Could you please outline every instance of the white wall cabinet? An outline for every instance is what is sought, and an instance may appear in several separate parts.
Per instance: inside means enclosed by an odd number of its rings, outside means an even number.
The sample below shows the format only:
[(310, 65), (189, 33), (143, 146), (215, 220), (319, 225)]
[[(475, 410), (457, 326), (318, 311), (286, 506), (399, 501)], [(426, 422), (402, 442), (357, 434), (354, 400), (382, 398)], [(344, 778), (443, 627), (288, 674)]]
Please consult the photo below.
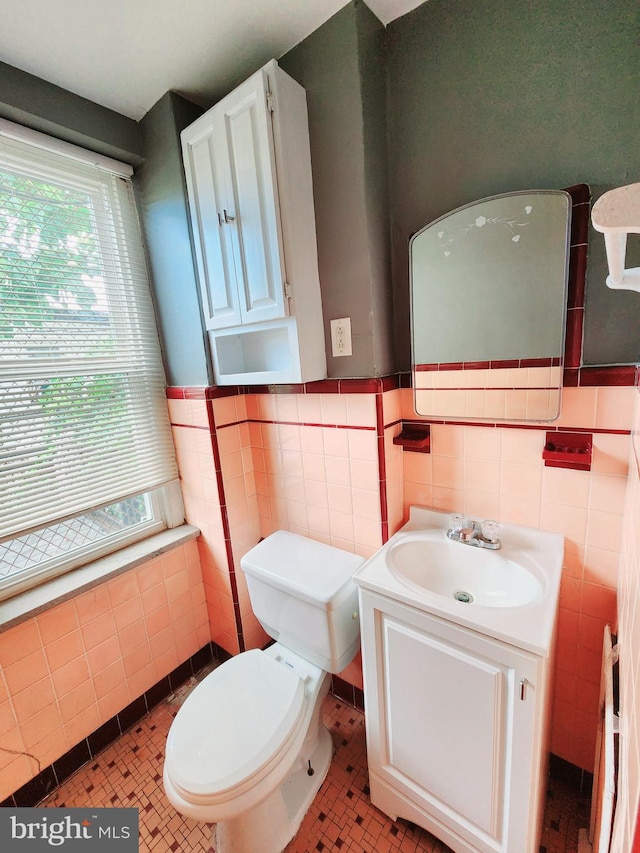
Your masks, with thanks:
[(543, 799), (545, 709), (547, 702), (549, 660), (374, 593), (360, 588), (368, 756), (372, 803), (393, 818), (404, 817), (431, 831), (458, 853), (535, 853), (538, 848)]
[(219, 384), (297, 382), (311, 381), (327, 376), (317, 254), (305, 91), (272, 60), (182, 132), (182, 145), (204, 320), (210, 341), (216, 379)]

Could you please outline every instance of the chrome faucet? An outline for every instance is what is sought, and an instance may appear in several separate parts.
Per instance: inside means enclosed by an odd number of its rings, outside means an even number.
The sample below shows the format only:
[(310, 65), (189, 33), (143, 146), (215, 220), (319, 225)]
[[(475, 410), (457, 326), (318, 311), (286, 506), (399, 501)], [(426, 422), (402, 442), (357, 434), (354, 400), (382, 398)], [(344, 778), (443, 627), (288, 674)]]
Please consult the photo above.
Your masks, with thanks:
[(452, 514), (449, 518), (449, 528), (446, 536), (453, 541), (463, 544), (493, 550), (497, 550), (502, 546), (499, 537), (499, 524), (491, 520), (486, 520), (480, 523), (474, 520), (469, 520), (458, 514)]

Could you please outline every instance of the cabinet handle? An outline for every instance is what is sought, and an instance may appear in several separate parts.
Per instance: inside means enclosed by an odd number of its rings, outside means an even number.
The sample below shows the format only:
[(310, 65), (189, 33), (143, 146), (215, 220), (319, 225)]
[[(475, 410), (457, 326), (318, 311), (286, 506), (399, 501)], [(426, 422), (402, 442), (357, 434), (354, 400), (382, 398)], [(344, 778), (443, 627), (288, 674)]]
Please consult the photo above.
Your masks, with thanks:
[(520, 681), (520, 700), (525, 702), (526, 697), (526, 693), (527, 687), (529, 683), (527, 678), (522, 678)]
[(235, 221), (235, 217), (230, 215), (227, 211), (226, 209), (222, 212), (224, 212), (224, 219), (227, 224)]
[(225, 223), (223, 218), (221, 214), (218, 211), (218, 215), (219, 225), (221, 228)]

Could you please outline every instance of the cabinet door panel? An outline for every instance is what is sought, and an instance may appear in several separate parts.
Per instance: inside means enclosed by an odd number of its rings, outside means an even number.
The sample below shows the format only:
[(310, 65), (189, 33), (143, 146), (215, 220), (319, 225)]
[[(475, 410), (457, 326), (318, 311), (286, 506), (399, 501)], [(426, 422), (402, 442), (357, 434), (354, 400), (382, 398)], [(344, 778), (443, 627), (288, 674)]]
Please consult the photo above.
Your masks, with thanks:
[(185, 165), (193, 225), (197, 232), (195, 246), (205, 319), (206, 329), (216, 329), (236, 325), (242, 321), (238, 304), (231, 236), (220, 215), (227, 205), (224, 181), (219, 160), (219, 145), (213, 123), (200, 137), (185, 144)]
[(261, 77), (254, 76), (225, 99), (224, 122), (229, 159), (230, 195), (234, 203), (234, 210), (228, 211), (233, 220), (230, 224), (235, 241), (236, 263), (242, 318), (245, 324), (285, 317), (284, 282), (276, 178), (270, 115), (266, 105), (266, 95)]
[(389, 766), (416, 784), (439, 804), (445, 804), (493, 837), (499, 836), (504, 796), (504, 750), (503, 733), (508, 670), (458, 646), (442, 643), (435, 637), (383, 616), (385, 662), (386, 736)]
[(500, 641), (361, 588), (360, 595), (363, 660), (366, 705), (367, 749), (372, 785), (372, 802), (388, 814), (413, 820), (443, 838), (453, 849), (483, 853), (535, 853), (539, 836), (543, 719), (547, 674), (539, 658)]

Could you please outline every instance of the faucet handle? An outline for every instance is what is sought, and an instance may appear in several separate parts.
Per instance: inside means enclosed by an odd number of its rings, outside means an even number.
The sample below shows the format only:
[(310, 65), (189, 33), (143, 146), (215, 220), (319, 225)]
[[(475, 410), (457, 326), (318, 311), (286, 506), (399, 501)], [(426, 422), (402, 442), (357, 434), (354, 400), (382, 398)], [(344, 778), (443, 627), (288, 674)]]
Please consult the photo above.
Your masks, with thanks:
[(464, 515), (460, 513), (450, 513), (448, 520), (449, 526), (449, 530), (453, 532), (457, 532), (466, 526), (466, 519)]
[(490, 519), (482, 521), (481, 529), (483, 538), (492, 543), (497, 542), (499, 538), (500, 526), (498, 522)]

